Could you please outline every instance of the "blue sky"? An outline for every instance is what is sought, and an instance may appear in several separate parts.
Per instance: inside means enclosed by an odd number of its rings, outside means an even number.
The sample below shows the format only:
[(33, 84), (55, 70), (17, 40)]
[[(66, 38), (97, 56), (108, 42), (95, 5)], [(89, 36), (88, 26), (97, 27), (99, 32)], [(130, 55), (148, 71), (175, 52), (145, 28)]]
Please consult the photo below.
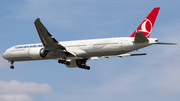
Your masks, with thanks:
[[(99, 61), (91, 60), (87, 62), (91, 67), (91, 71), (84, 70), (77, 68), (72, 69), (60, 64), (55, 60), (20, 62), (15, 63), (15, 69), (10, 71), (10, 64), (0, 56), (0, 101), (80, 101), (133, 101), (167, 101), (171, 100), (176, 101), (180, 101), (180, 63), (180, 49), (179, 45), (174, 46), (154, 45), (135, 52), (133, 53), (150, 52), (155, 52), (146, 56), (119, 58), (117, 57), (109, 59), (101, 58)], [(129, 37), (154, 7), (161, 7), (159, 14), (150, 37), (159, 38), (159, 41), (164, 42), (174, 42), (179, 43), (180, 35), (180, 1), (178, 0), (127, 0), (68, 0), (17, 0), (15, 1), (1, 0), (0, 7), (0, 28), (1, 32), (0, 43), (0, 54), (1, 56), (6, 49), (15, 45), (41, 42), (39, 38), (33, 22), (38, 16), (49, 31), (57, 40), (62, 41), (99, 38), (118, 37)]]

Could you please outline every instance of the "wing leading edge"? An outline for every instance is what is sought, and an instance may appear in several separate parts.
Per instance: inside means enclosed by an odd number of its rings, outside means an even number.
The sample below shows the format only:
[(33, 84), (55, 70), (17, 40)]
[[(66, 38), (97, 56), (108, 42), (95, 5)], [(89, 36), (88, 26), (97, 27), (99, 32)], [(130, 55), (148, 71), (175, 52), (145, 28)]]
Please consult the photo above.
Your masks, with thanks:
[(45, 26), (41, 23), (40, 18), (37, 18), (34, 23), (36, 27), (38, 34), (44, 47), (44, 51), (54, 51), (55, 54), (59, 54), (54, 50), (59, 49), (61, 49), (64, 53), (68, 53), (74, 56), (75, 58), (76, 56), (76, 54), (68, 50), (57, 41), (48, 31)]
[(66, 50), (65, 47), (60, 44), (48, 31), (42, 23), (41, 24), (40, 18), (37, 18), (34, 23), (36, 27), (39, 37), (40, 37), (41, 41), (45, 48), (45, 50), (52, 50), (58, 48), (63, 49), (61, 50)]

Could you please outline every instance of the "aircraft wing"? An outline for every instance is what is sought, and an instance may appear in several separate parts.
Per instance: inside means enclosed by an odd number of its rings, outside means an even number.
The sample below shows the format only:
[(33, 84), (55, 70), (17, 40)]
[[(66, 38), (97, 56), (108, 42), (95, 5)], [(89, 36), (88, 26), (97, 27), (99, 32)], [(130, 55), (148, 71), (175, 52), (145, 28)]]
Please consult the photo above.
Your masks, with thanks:
[(58, 48), (63, 49), (61, 50), (66, 50), (65, 47), (60, 44), (48, 31), (42, 23), (41, 24), (40, 18), (37, 18), (34, 23), (36, 27), (38, 33), (43, 45), (44, 45), (46, 51), (47, 50), (52, 50)]
[(48, 31), (42, 23), (41, 24), (40, 18), (37, 18), (34, 23), (36, 27), (37, 31), (42, 43), (44, 46), (45, 50), (51, 51), (51, 50), (55, 52), (57, 55), (58, 53), (54, 50), (56, 49), (60, 49), (65, 52), (70, 54), (76, 57), (76, 54), (68, 50), (57, 41)]

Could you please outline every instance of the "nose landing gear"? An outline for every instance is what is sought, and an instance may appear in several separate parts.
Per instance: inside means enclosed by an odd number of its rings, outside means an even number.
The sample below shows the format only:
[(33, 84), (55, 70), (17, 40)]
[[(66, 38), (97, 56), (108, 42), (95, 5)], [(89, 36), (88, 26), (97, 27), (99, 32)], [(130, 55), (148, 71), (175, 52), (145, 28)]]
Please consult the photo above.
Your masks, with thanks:
[(15, 62), (13, 61), (11, 61), (11, 64), (10, 69), (14, 69), (13, 63)]

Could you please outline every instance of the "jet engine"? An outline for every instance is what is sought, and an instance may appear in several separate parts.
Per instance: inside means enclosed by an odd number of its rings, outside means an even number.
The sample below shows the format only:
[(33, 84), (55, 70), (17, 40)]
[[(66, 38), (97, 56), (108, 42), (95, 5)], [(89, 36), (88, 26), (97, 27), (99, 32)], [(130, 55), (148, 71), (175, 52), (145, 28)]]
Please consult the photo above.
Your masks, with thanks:
[(43, 49), (45, 48), (32, 48), (29, 50), (29, 54), (32, 59), (41, 59), (46, 57), (46, 55), (50, 52), (48, 51)]
[(44, 48), (41, 48), (40, 52), (40, 56), (43, 58), (47, 57), (45, 56), (50, 52), (48, 50), (44, 50)]

